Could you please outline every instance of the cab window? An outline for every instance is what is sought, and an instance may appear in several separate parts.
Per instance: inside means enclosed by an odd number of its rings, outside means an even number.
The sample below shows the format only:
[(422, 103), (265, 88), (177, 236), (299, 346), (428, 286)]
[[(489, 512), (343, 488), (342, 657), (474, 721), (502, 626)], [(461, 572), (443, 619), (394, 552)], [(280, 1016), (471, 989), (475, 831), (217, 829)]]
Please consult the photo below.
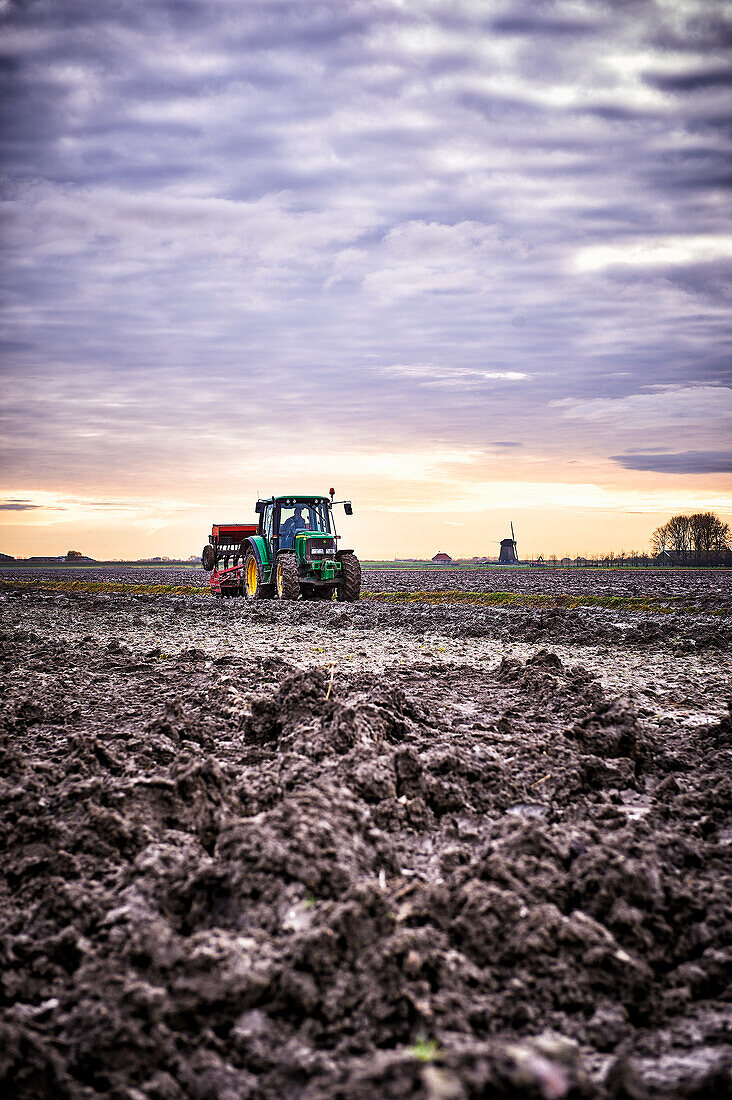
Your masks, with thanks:
[(321, 502), (296, 502), (293, 505), (280, 505), (280, 546), (284, 548), (292, 548), (295, 536), (299, 531), (329, 533), (328, 508)]
[(268, 542), (271, 542), (273, 531), (273, 506), (269, 503), (264, 510), (262, 530), (264, 536)]
[(310, 529), (316, 531), (323, 533), (330, 533), (328, 510), (326, 506), (323, 502), (314, 502), (309, 507)]

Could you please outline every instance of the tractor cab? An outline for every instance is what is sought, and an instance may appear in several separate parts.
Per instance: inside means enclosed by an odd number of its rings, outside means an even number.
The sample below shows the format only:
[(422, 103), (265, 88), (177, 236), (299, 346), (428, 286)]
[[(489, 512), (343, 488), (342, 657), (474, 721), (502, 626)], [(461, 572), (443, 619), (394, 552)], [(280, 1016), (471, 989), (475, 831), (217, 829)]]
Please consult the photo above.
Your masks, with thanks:
[(285, 498), (258, 502), (257, 511), (261, 507), (259, 533), (270, 539), (274, 536), (276, 528), (279, 533), (279, 549), (295, 549), (295, 536), (300, 534), (305, 537), (309, 534), (336, 538), (332, 517), (330, 501), (324, 498), (296, 497)]

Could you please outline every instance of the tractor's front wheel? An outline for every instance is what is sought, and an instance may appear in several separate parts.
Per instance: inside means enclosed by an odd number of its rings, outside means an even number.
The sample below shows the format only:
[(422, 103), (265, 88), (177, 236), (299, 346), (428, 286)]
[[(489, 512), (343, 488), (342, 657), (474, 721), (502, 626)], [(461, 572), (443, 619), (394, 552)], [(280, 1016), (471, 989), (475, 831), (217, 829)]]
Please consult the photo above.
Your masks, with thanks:
[(361, 586), (361, 568), (359, 560), (353, 552), (347, 551), (338, 556), (342, 567), (342, 579), (337, 586), (337, 601), (342, 602), (354, 602), (359, 599)]
[(262, 584), (261, 569), (253, 550), (248, 549), (244, 558), (244, 579), (243, 588), (245, 598), (250, 601), (264, 599), (271, 596), (271, 586)]
[(281, 600), (296, 600), (300, 594), (300, 587), (297, 560), (293, 554), (284, 554), (277, 558), (275, 574), (275, 584), (277, 597)]

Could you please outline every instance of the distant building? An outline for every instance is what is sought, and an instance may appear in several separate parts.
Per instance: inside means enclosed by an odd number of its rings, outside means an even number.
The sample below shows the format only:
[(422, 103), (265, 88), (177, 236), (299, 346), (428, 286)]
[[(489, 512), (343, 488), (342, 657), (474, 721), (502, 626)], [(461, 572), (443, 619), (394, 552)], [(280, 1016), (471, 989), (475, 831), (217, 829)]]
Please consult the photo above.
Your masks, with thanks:
[(507, 538), (500, 541), (500, 545), (499, 564), (518, 564), (518, 559), (516, 553), (516, 540)]
[(431, 559), (433, 563), (442, 564), (447, 564), (451, 563), (453, 559), (446, 553), (442, 552), (439, 552)]
[(65, 561), (65, 556), (30, 556), (27, 560), (31, 562), (40, 563), (60, 563)]

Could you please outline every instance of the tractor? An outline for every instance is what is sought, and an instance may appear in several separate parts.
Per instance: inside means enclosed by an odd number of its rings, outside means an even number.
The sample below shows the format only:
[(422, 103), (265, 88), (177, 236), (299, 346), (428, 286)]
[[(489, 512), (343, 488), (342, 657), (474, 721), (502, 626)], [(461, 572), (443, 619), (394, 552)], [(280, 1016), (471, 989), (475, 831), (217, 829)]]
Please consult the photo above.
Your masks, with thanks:
[(330, 488), (329, 496), (290, 494), (256, 501), (257, 524), (213, 524), (210, 542), (205, 546), (202, 555), (202, 567), (210, 573), (210, 588), (216, 597), (243, 595), (248, 601), (275, 598), (283, 600), (332, 600), (334, 593), (338, 601), (354, 602), (360, 598), (361, 566), (353, 550), (336, 548), (340, 537), (336, 531), (333, 512), (334, 504), (343, 504), (346, 515), (353, 515), (351, 501), (333, 501), (335, 490)]

